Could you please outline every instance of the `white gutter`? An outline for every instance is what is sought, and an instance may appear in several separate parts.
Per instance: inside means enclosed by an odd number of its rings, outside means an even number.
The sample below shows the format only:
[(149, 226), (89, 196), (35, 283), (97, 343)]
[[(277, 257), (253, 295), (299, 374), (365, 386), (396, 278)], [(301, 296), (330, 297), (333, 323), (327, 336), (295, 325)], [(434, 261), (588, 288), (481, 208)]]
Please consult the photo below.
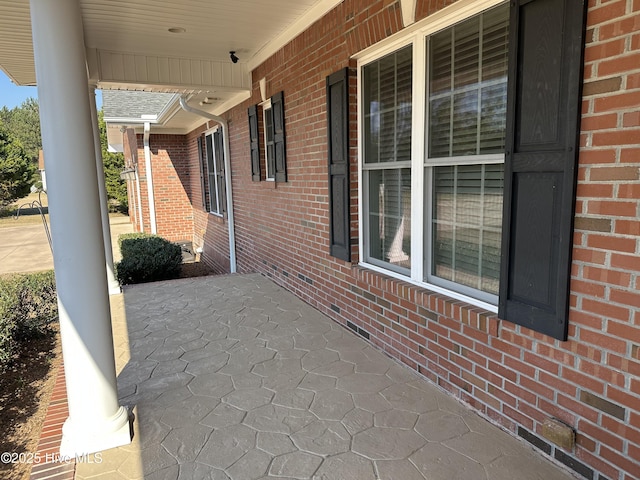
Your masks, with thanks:
[[(105, 123), (116, 125), (140, 125), (145, 123), (156, 124), (163, 124), (158, 119), (156, 115), (150, 115), (152, 116), (130, 117), (105, 117), (104, 119)], [(151, 118), (144, 118), (149, 117)]]
[(155, 205), (152, 170), (150, 146), (149, 138), (150, 134), (150, 122), (144, 122), (144, 134), (143, 138), (144, 144), (144, 150), (146, 174), (149, 208), (151, 231), (152, 234), (157, 234), (156, 214)]
[(237, 269), (236, 260), (235, 235), (234, 216), (231, 175), (231, 169), (229, 145), (229, 134), (227, 121), (223, 118), (201, 110), (196, 109), (188, 105), (185, 96), (180, 96), (180, 106), (186, 111), (214, 121), (218, 123), (222, 126), (224, 137), (224, 154), (225, 176), (226, 195), (228, 222), (229, 250), (230, 252), (230, 269), (231, 273), (236, 273)]

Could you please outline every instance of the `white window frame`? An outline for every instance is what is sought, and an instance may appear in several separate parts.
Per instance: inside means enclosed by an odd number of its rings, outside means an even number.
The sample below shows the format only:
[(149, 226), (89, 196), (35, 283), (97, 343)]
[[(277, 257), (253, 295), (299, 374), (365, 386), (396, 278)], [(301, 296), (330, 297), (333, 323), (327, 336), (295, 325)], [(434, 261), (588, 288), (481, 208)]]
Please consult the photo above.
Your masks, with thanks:
[[(269, 162), (268, 146), (267, 125), (267, 115), (272, 112), (271, 99), (268, 99), (263, 102), (259, 104), (262, 112), (263, 130), (264, 149), (265, 169), (266, 174), (265, 179), (267, 181), (275, 181), (275, 171), (272, 171), (271, 165), (275, 165), (275, 158), (273, 162)], [(273, 121), (272, 123), (272, 129), (273, 127)]]
[[(430, 35), (500, 4), (505, 0), (459, 0), (453, 4), (375, 45), (364, 50), (353, 57), (357, 60), (358, 146), (358, 209), (360, 265), (375, 271), (428, 288), (435, 292), (479, 307), (494, 313), (498, 311), (498, 297), (489, 295), (484, 297), (490, 300), (480, 299), (461, 292), (464, 288), (454, 291), (425, 280), (427, 276), (425, 271), (424, 238), (432, 238), (431, 216), (433, 211), (425, 212), (424, 203), (425, 194), (431, 195), (431, 182), (425, 182), (425, 168), (440, 165), (493, 163), (504, 162), (504, 154), (482, 155), (465, 158), (427, 159), (426, 155), (428, 138), (427, 123), (428, 106), (427, 101), (427, 40)], [(382, 266), (367, 258), (365, 238), (368, 234), (368, 211), (364, 209), (368, 198), (368, 186), (365, 182), (365, 171), (369, 169), (364, 162), (364, 138), (362, 92), (362, 72), (364, 66), (400, 49), (410, 43), (413, 47), (411, 179), (411, 267), (408, 275), (389, 269), (388, 265)], [(405, 162), (399, 162), (397, 168), (403, 167)]]
[[(223, 188), (224, 185), (220, 185), (218, 181), (218, 174), (216, 167), (215, 148), (213, 148), (213, 135), (219, 131), (221, 127), (215, 127), (204, 132), (204, 146), (205, 156), (204, 160), (206, 165), (207, 175), (207, 183), (209, 196), (208, 213), (216, 216), (223, 217), (224, 215), (223, 205), (225, 200), (222, 196)], [(209, 149), (207, 139), (207, 137), (211, 137), (213, 167), (213, 171), (210, 171), (209, 158)], [(213, 208), (215, 200), (215, 209)], [(226, 177), (226, 172), (223, 173)]]

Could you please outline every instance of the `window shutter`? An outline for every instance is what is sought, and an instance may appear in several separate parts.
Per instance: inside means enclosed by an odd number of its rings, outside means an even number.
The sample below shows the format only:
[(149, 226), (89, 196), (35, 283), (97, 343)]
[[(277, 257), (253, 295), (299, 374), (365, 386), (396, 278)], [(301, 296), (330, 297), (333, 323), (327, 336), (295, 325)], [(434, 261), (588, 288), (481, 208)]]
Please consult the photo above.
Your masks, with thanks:
[(219, 195), (220, 213), (226, 212), (226, 186), (225, 181), (224, 158), (224, 153), (223, 136), (220, 130), (213, 133), (213, 143), (215, 159), (215, 169)]
[(198, 155), (200, 170), (201, 189), (202, 197), (202, 204), (203, 210), (206, 210), (206, 199), (205, 176), (205, 165), (203, 161), (203, 145), (202, 138), (201, 136), (197, 138)]
[(248, 110), (250, 141), (251, 163), (252, 181), (261, 181), (260, 162), (259, 130), (258, 127), (258, 112), (257, 105), (252, 105)]
[(329, 193), (330, 254), (345, 261), (350, 262), (350, 199), (349, 150), (349, 82), (348, 67), (327, 77), (326, 81), (327, 97)]
[(508, 102), (503, 225), (499, 317), (565, 341), (568, 329), (569, 288), (581, 100), (582, 56), (584, 41), (585, 2), (581, 0), (517, 0), (511, 3)]
[(282, 91), (271, 97), (272, 113), (273, 117), (274, 139), (275, 161), (275, 182), (287, 182), (286, 165), (285, 132), (284, 119), (284, 110), (283, 93)]

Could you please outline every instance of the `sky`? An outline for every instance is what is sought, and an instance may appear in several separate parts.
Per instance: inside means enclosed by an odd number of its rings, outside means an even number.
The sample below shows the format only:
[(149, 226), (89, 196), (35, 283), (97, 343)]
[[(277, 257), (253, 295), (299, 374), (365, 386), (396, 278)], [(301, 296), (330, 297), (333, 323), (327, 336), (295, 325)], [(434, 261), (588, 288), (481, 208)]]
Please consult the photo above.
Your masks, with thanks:
[(5, 106), (9, 109), (19, 106), (29, 97), (37, 98), (37, 87), (31, 87), (17, 86), (0, 70), (0, 108)]
[[(21, 105), (28, 97), (38, 98), (37, 87), (17, 86), (0, 70), (0, 109), (5, 105), (8, 109), (12, 109)], [(98, 109), (100, 109), (102, 104), (102, 98), (100, 90), (98, 91), (97, 100)]]

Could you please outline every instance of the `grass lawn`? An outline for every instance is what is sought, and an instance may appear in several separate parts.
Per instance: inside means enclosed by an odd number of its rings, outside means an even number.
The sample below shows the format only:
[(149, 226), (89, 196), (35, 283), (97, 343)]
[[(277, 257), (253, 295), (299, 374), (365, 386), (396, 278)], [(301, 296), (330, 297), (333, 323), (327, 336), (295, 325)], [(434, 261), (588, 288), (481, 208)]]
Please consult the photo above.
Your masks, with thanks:
[[(43, 208), (43, 212), (47, 222), (49, 224), (48, 205), (47, 195), (43, 192), (40, 196), (38, 193), (33, 193), (25, 197), (18, 200), (5, 209), (0, 212), (0, 228), (13, 227), (23, 225), (42, 224), (42, 217), (34, 202), (40, 201)], [(126, 215), (119, 213), (110, 213), (109, 217), (125, 217)]]
[(7, 208), (0, 211), (0, 228), (42, 223), (42, 217), (37, 207), (39, 201), (48, 223), (49, 219), (48, 213), (48, 201), (46, 193), (39, 194), (38, 192), (29, 194), (29, 195), (10, 204)]

